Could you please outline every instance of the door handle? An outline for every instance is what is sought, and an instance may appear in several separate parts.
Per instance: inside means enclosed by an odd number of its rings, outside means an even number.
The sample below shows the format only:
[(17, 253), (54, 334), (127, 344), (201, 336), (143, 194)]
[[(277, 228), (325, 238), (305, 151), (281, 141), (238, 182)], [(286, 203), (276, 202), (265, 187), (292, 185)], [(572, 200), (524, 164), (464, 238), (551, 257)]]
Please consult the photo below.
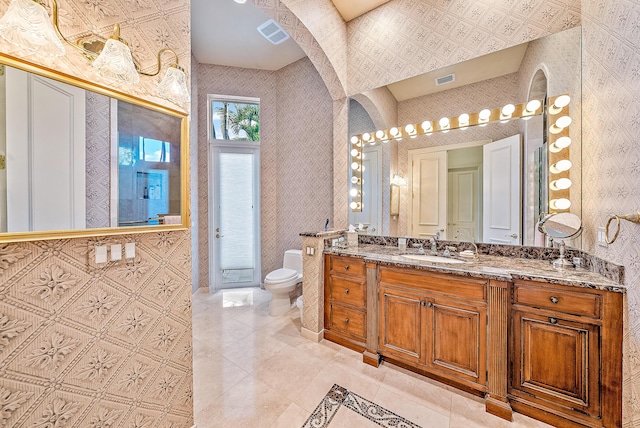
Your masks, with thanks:
[(218, 234), (217, 235), (216, 233), (216, 238), (220, 238), (225, 236)]
[(218, 228), (220, 227), (216, 228), (215, 232), (216, 230), (216, 232), (220, 232), (220, 228)]
[(515, 233), (510, 235), (505, 235), (505, 237), (509, 237), (515, 239), (516, 239), (520, 236), (519, 235)]

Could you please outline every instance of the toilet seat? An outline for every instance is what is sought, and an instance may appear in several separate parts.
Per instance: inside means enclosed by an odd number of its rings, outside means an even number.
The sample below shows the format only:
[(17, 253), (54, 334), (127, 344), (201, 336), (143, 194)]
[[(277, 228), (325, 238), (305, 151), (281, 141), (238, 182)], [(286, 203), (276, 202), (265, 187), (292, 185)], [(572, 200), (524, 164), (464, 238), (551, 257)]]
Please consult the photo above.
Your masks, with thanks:
[(265, 278), (265, 283), (275, 284), (276, 283), (287, 282), (296, 278), (300, 274), (296, 270), (284, 268), (280, 268), (267, 274)]

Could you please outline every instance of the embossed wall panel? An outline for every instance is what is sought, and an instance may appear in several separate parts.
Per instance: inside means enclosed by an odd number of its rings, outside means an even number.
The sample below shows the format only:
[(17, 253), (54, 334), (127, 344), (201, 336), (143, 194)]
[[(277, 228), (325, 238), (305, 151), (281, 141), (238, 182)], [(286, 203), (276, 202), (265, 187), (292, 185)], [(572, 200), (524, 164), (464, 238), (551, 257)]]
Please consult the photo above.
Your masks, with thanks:
[(640, 91), (640, 3), (627, 1), (602, 0), (583, 2), (583, 140), (583, 219), (585, 226), (583, 245), (586, 250), (608, 260), (625, 265), (625, 282), (628, 288), (624, 317), (623, 404), (623, 427), (631, 427), (640, 425), (640, 288), (640, 226), (622, 221), (620, 237), (615, 243), (606, 247), (595, 245), (596, 227), (604, 227), (609, 215), (640, 210), (640, 101), (637, 95)]
[(110, 98), (99, 94), (87, 91), (86, 96), (86, 186), (87, 190), (86, 199), (86, 228), (110, 227), (110, 177), (111, 173), (110, 168), (110, 134)]

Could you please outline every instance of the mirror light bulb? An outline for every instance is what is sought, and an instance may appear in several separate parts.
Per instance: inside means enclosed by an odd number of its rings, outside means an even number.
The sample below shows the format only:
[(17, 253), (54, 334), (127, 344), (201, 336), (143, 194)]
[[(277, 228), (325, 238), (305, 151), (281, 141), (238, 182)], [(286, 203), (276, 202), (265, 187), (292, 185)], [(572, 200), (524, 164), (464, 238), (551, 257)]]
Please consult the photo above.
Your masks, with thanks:
[(358, 190), (357, 188), (353, 188), (350, 190), (350, 194), (353, 198), (354, 197), (358, 196)]
[(572, 121), (571, 117), (567, 116), (562, 116), (555, 122), (555, 126), (558, 128), (563, 129), (570, 125), (572, 122)]
[(561, 199), (554, 199), (550, 201), (550, 207), (555, 210), (564, 210), (569, 209), (571, 205), (571, 201), (569, 199), (563, 198), (559, 198)]
[(557, 97), (553, 104), (554, 106), (555, 107), (560, 109), (565, 107), (566, 106), (570, 103), (570, 97), (567, 95), (562, 95), (558, 97)]
[(448, 128), (450, 123), (448, 118), (446, 117), (444, 117), (439, 120), (439, 124), (440, 128)]
[(352, 157), (357, 157), (359, 155), (359, 151), (356, 149), (352, 149), (350, 153)]
[(503, 116), (507, 116), (509, 117), (513, 114), (515, 110), (515, 106), (512, 104), (507, 104), (502, 108), (501, 112)]
[(353, 184), (357, 184), (359, 182), (359, 178), (356, 176), (352, 176), (351, 179), (351, 183)]
[(350, 203), (350, 207), (353, 211), (354, 210), (358, 209), (358, 205), (360, 205), (356, 202), (352, 202)]
[(376, 138), (381, 139), (383, 139), (385, 135), (384, 131), (380, 130), (378, 130), (375, 135), (376, 135)]
[(358, 164), (357, 162), (353, 162), (351, 165), (351, 168), (354, 170), (358, 170), (359, 165)]
[(572, 165), (571, 161), (564, 159), (566, 160), (561, 160), (556, 163), (550, 167), (550, 171), (555, 174), (556, 174), (569, 170), (572, 166)]
[(423, 130), (423, 131), (428, 132), (431, 130), (432, 130), (432, 125), (430, 121), (426, 121), (422, 122), (421, 126)]
[(572, 142), (571, 138), (567, 136), (563, 136), (554, 142), (555, 146), (559, 148), (559, 149), (563, 149), (570, 146)]
[(464, 113), (465, 114), (461, 114), (458, 118), (458, 122), (460, 126), (464, 126), (469, 124), (469, 120), (470, 118), (468, 114)]
[(409, 124), (405, 126), (405, 130), (407, 133), (412, 134), (415, 130), (415, 129), (414, 125), (410, 124)]
[(550, 188), (553, 190), (564, 190), (570, 188), (572, 184), (572, 181), (568, 178), (560, 178), (560, 179), (552, 181), (550, 184)]
[(526, 111), (532, 113), (538, 110), (541, 106), (541, 102), (538, 100), (530, 100), (526, 105)]
[(399, 129), (396, 127), (392, 127), (390, 130), (390, 134), (395, 137), (396, 136), (399, 134)]
[(370, 135), (369, 133), (364, 133), (362, 136), (363, 140), (369, 141), (371, 136)]
[(351, 143), (355, 145), (359, 143), (359, 138), (356, 136), (352, 136), (351, 139)]
[(479, 119), (483, 121), (488, 121), (491, 115), (491, 111), (488, 109), (484, 109), (479, 112)]

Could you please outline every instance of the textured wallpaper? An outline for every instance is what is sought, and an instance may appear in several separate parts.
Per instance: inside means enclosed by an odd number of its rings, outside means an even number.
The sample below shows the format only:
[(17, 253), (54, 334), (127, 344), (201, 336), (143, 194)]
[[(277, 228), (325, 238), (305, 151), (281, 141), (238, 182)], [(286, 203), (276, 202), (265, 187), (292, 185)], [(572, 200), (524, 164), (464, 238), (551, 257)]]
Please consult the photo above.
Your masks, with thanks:
[(585, 225), (583, 240), (585, 249), (599, 256), (625, 266), (625, 281), (628, 288), (627, 298), (628, 308), (625, 313), (624, 359), (623, 363), (624, 427), (640, 426), (640, 288), (640, 226), (622, 221), (620, 237), (614, 244), (604, 247), (595, 243), (596, 229), (605, 225), (609, 215), (640, 211), (640, 101), (637, 95), (640, 91), (640, 3), (614, 0), (583, 1), (583, 218)]
[(86, 222), (87, 228), (110, 227), (111, 185), (110, 178), (111, 174), (110, 167), (111, 151), (110, 153), (111, 130), (110, 97), (86, 91)]
[[(191, 248), (189, 231), (0, 244), (0, 408), (0, 426), (59, 427), (191, 427), (193, 423), (191, 333)], [(95, 32), (107, 36), (116, 22), (122, 23), (122, 36), (127, 39), (145, 68), (152, 67), (156, 51), (163, 46), (170, 46), (177, 50), (183, 66), (189, 71), (190, 33), (190, 9), (188, 1), (114, 0), (60, 0), (62, 31), (71, 38)], [(27, 57), (29, 61), (92, 81), (98, 80), (85, 58), (69, 48), (63, 58), (49, 59), (34, 55)], [(96, 244), (136, 242), (136, 258), (131, 262), (111, 262), (99, 267), (91, 262)], [(156, 102), (162, 102), (152, 94), (159, 78), (143, 78), (135, 88), (113, 88)], [(92, 127), (106, 127), (105, 115), (89, 117)], [(18, 57), (24, 56), (2, 40), (0, 50)], [(86, 173), (93, 178), (105, 164), (100, 163)], [(0, 15), (5, 12), (9, 0), (0, 0)]]

